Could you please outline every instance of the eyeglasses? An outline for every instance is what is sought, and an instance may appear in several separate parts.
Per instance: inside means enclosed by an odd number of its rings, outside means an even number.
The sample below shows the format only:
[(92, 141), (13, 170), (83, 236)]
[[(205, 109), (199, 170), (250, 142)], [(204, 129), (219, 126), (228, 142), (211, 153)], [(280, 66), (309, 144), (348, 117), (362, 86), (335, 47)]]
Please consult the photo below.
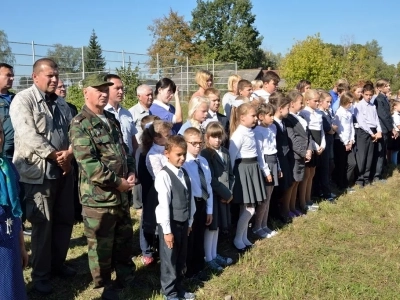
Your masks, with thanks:
[(194, 147), (200, 146), (204, 143), (202, 142), (190, 142), (188, 141), (186, 142), (190, 144)]

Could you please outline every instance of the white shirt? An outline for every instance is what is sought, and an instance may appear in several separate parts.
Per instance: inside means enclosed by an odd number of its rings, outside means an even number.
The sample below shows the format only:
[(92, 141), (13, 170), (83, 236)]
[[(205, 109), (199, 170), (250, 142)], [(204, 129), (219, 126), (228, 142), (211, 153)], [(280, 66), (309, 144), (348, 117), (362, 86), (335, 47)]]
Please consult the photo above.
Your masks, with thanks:
[(164, 154), (165, 146), (158, 145), (154, 143), (153, 144), (146, 156), (146, 165), (149, 172), (154, 180), (156, 176), (166, 164), (168, 160), (167, 158)]
[(318, 113), (314, 110), (307, 106), (304, 109), (299, 112), (299, 116), (303, 117), (307, 122), (308, 128), (311, 130), (321, 131), (321, 145), (318, 145), (314, 140), (313, 143), (313, 150), (318, 150), (320, 146), (321, 147), (325, 149), (326, 147), (325, 134), (323, 128), (323, 124), (322, 115)]
[(214, 121), (218, 121), (217, 114), (217, 113), (210, 110), (208, 112), (211, 117), (210, 119)]
[(255, 136), (253, 130), (242, 125), (239, 125), (235, 131), (232, 135), (230, 139), (229, 150), (229, 155), (230, 153), (232, 167), (234, 168), (235, 160), (241, 158), (253, 158), (258, 156), (257, 147), (256, 148)]
[(230, 92), (229, 92), (225, 94), (222, 99), (222, 103), (224, 111), (224, 113), (230, 120), (231, 109), (232, 103), (237, 97), (237, 95), (234, 95)]
[(269, 102), (269, 98), (271, 94), (266, 91), (267, 90), (261, 89), (259, 90), (257, 90), (252, 93), (256, 95), (257, 96), (264, 98), (267, 104)]
[(393, 125), (396, 131), (400, 131), (400, 129), (398, 127), (400, 124), (400, 113), (398, 112), (394, 112), (392, 116), (393, 121)]
[(208, 163), (206, 159), (199, 155), (196, 158), (191, 154), (187, 151), (186, 160), (183, 166), (187, 171), (189, 176), (191, 180), (192, 193), (194, 197), (202, 198), (202, 192), (199, 173), (198, 166), (195, 160), (199, 161), (205, 177), (207, 186), (207, 191), (209, 195), (206, 205), (207, 214), (213, 214), (213, 194), (211, 184), (211, 172)]
[(283, 124), (282, 120), (274, 116), (273, 119), (274, 117), (274, 121), (276, 121), (279, 125), (282, 131), (283, 129)]
[(265, 176), (270, 175), (270, 170), (267, 163), (265, 164), (264, 155), (272, 155), (277, 153), (276, 144), (276, 127), (273, 123), (268, 127), (264, 127), (260, 125), (253, 129), (258, 150), (261, 151), (257, 158), (259, 165)]
[(307, 132), (307, 121), (305, 119), (301, 117), (297, 114), (290, 112), (290, 114), (296, 118), (302, 126), (305, 131)]
[[(155, 210), (156, 218), (157, 223), (161, 225), (164, 234), (168, 234), (171, 233), (170, 218), (170, 212), (171, 194), (172, 190), (171, 181), (170, 177), (166, 171), (162, 170), (156, 176), (154, 184), (155, 188), (158, 193), (158, 204)], [(172, 165), (171, 163), (167, 162), (166, 165), (177, 177), (183, 185), (187, 188), (186, 183), (184, 179), (183, 172), (179, 167), (179, 169)], [(189, 227), (191, 227), (193, 222), (193, 216), (196, 210), (193, 194), (192, 194), (190, 202), (190, 206)]]
[(355, 138), (355, 130), (353, 124), (353, 118), (352, 113), (348, 110), (340, 106), (336, 112), (334, 119), (332, 123), (338, 127), (337, 131), (336, 131), (339, 138), (343, 143), (345, 145), (349, 144), (349, 142), (353, 142), (354, 144)]

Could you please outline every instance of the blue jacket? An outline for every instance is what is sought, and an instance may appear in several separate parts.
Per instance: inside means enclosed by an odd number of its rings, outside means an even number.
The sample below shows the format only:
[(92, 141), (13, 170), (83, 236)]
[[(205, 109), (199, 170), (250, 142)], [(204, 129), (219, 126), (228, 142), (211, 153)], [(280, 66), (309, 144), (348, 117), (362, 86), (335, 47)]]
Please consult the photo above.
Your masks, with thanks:
[[(10, 104), (5, 98), (0, 95), (0, 121), (2, 125), (4, 133), (4, 142), (3, 149), (5, 156), (11, 160), (12, 160), (14, 151), (14, 129), (11, 120), (9, 112), (10, 108)], [(9, 91), (9, 95), (11, 95), (11, 100), (14, 98), (15, 94), (10, 92)]]

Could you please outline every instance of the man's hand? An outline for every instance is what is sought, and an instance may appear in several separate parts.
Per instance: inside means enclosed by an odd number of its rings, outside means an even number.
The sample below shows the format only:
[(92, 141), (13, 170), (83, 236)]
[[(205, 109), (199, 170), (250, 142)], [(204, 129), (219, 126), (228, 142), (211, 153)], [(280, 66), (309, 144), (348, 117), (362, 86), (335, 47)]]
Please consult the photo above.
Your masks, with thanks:
[(57, 156), (58, 158), (57, 153), (57, 152), (55, 149), (54, 151), (50, 153), (47, 157), (47, 158), (52, 160), (57, 161)]
[(207, 226), (211, 224), (213, 219), (213, 215), (211, 214), (207, 214), (206, 222), (206, 226)]
[(129, 183), (135, 185), (136, 183), (136, 175), (133, 173), (129, 173), (128, 176), (127, 180), (128, 182)]
[(67, 164), (70, 164), (71, 161), (73, 156), (71, 152), (68, 150), (62, 150), (64, 151), (60, 151), (56, 152), (56, 158), (57, 162), (61, 167)]
[(132, 189), (132, 188), (134, 185), (134, 183), (129, 183), (126, 179), (122, 178), (121, 184), (117, 187), (117, 190), (121, 192), (127, 192)]
[(171, 232), (170, 234), (164, 234), (164, 239), (166, 244), (169, 249), (172, 249), (173, 248), (174, 240), (174, 236)]

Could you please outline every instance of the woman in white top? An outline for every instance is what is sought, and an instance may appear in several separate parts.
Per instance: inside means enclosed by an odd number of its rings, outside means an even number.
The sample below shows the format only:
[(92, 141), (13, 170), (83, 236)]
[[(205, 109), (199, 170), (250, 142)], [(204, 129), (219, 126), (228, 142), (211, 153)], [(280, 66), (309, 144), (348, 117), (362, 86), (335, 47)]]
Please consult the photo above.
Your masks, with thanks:
[(354, 100), (354, 95), (350, 92), (346, 92), (340, 96), (340, 106), (336, 112), (333, 122), (334, 128), (337, 134), (334, 141), (335, 173), (336, 182), (339, 189), (347, 189), (354, 174), (355, 166), (356, 165), (354, 155), (352, 151), (353, 146), (355, 143), (355, 131), (353, 123), (353, 116), (350, 110), (351, 110), (352, 104)]
[(230, 119), (232, 102), (235, 100), (238, 95), (237, 90), (237, 86), (238, 82), (242, 79), (240, 76), (235, 74), (236, 75), (231, 75), (228, 79), (228, 92), (224, 95), (222, 99), (222, 103), (224, 111), (224, 114), (228, 117), (228, 121)]
[(306, 165), (306, 167), (303, 181), (300, 184), (300, 189), (306, 187), (306, 209), (309, 211), (315, 211), (320, 207), (311, 201), (312, 182), (315, 174), (315, 170), (319, 163), (320, 156), (324, 150), (326, 146), (325, 135), (323, 128), (323, 124), (322, 115), (316, 111), (320, 100), (320, 96), (317, 90), (313, 89), (308, 89), (304, 94), (304, 109), (300, 111), (299, 115), (304, 118), (307, 122), (308, 129), (309, 129), (311, 134), (312, 140), (313, 155), (310, 161)]

